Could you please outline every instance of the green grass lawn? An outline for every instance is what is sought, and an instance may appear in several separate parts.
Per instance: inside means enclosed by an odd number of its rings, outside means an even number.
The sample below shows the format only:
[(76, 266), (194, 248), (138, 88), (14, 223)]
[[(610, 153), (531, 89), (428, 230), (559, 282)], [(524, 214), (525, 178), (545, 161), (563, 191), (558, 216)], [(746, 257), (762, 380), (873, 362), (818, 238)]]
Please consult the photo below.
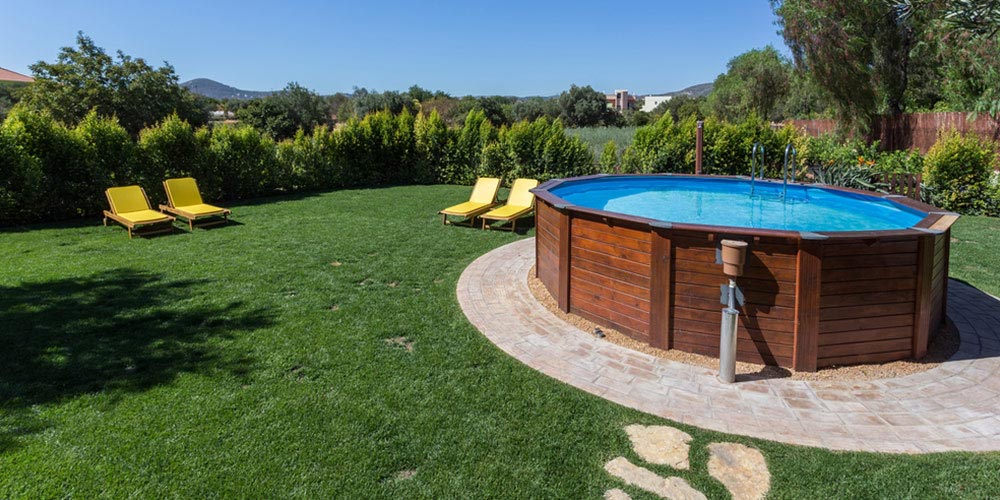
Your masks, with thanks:
[[(525, 236), (441, 225), (435, 210), (467, 198), (468, 187), (433, 186), (343, 191), (233, 206), (236, 225), (129, 241), (122, 228), (104, 228), (96, 221), (0, 231), (0, 497), (374, 497), (540, 497), (599, 498), (607, 488), (623, 487), (636, 498), (648, 498), (604, 473), (603, 463), (621, 454), (638, 463), (622, 427), (627, 424), (668, 422), (597, 398), (529, 369), (497, 349), (467, 322), (454, 295), (461, 270), (480, 254)], [(990, 497), (1000, 493), (1000, 453), (908, 456), (832, 452), (725, 435), (677, 425), (694, 436), (691, 472), (652, 466), (657, 472), (682, 476), (711, 497), (726, 497), (724, 488), (707, 474), (706, 443), (723, 440), (747, 443), (764, 451), (772, 473), (773, 498), (873, 497)], [(965, 218), (956, 227), (952, 255), (955, 275), (1000, 296), (1000, 220)], [(416, 471), (410, 479), (399, 478), (400, 471)]]

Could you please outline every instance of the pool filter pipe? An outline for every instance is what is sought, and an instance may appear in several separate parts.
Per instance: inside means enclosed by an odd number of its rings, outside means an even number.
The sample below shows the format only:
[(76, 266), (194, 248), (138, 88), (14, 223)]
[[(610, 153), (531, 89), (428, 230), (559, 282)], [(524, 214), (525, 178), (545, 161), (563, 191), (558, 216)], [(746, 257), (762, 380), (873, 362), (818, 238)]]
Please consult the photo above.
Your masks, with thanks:
[(734, 280), (730, 280), (729, 287), (729, 291), (728, 306), (722, 310), (722, 316), (720, 338), (720, 361), (719, 378), (722, 382), (729, 383), (735, 383), (736, 343), (737, 339), (736, 337), (739, 311), (735, 308), (735, 291), (736, 285)]

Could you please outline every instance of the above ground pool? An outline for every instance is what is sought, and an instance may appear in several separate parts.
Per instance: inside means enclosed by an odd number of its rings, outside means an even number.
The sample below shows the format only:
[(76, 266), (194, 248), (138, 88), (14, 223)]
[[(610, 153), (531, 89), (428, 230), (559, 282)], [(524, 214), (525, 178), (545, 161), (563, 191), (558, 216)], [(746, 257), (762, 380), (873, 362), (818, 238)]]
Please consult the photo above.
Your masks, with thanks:
[(740, 300), (737, 357), (741, 361), (778, 365), (809, 372), (825, 366), (877, 362), (923, 357), (929, 340), (944, 322), (950, 227), (958, 216), (906, 197), (824, 186), (758, 180), (752, 184), (747, 178), (673, 175), (607, 175), (555, 180), (536, 187), (536, 274), (563, 309), (657, 347), (718, 356), (720, 329), (720, 286), (728, 283), (717, 251), (722, 239), (747, 241), (749, 247), (744, 275), (737, 279)]
[(643, 176), (627, 178), (617, 177), (596, 178), (563, 184), (549, 191), (567, 202), (575, 205), (652, 219), (682, 223), (800, 231), (846, 231), (902, 229), (911, 227), (928, 215), (915, 209), (884, 199), (848, 192), (795, 184), (786, 187), (779, 183), (708, 177)]

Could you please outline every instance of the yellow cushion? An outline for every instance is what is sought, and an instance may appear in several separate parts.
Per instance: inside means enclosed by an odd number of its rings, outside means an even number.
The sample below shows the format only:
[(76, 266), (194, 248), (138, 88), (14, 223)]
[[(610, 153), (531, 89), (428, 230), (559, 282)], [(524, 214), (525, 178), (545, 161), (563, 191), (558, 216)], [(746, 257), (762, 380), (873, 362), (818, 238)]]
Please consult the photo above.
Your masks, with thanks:
[(186, 212), (197, 216), (217, 214), (225, 212), (228, 210), (218, 207), (202, 203), (188, 206), (174, 206), (177, 210)]
[(478, 203), (470, 201), (449, 207), (441, 211), (441, 213), (459, 216), (467, 216), (478, 213), (490, 207), (493, 203)]
[(106, 193), (110, 203), (112, 212), (118, 214), (148, 210), (151, 208), (141, 188), (136, 185), (131, 186), (107, 188)]
[(496, 201), (496, 197), (500, 184), (500, 179), (496, 178), (479, 178), (477, 181), (469, 201), (484, 204), (491, 204)]
[(169, 179), (164, 182), (164, 186), (167, 193), (170, 204), (174, 207), (191, 206), (195, 206), (203, 204), (195, 179), (189, 177), (183, 178)]
[(171, 219), (169, 217), (160, 212), (146, 209), (137, 211), (122, 213), (117, 213), (118, 216), (135, 224), (154, 222), (162, 220), (166, 221)]
[(523, 179), (516, 179), (508, 196), (507, 204), (522, 207), (531, 207), (534, 203), (534, 194), (529, 191), (538, 186), (538, 181), (534, 179)]
[(505, 205), (505, 206), (494, 209), (481, 216), (483, 218), (490, 219), (507, 220), (518, 217), (532, 211), (533, 207), (529, 206), (523, 206)]

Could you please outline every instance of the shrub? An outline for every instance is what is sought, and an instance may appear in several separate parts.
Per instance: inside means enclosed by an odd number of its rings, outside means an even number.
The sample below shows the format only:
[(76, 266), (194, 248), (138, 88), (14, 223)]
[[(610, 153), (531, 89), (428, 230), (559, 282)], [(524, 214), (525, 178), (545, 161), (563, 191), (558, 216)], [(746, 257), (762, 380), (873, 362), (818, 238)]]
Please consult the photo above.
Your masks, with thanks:
[(276, 145), (272, 139), (254, 128), (245, 126), (221, 126), (213, 129), (209, 145), (209, 149), (215, 172), (221, 179), (222, 199), (240, 199), (260, 196), (273, 193), (280, 190), (289, 190), (291, 186), (291, 175), (276, 158)]
[(963, 136), (953, 131), (942, 135), (928, 152), (925, 161), (925, 176), (927, 181), (934, 185), (943, 185), (960, 181), (977, 183), (989, 181), (996, 155), (995, 145), (971, 135)]
[(598, 168), (600, 172), (609, 173), (613, 173), (619, 171), (619, 165), (618, 148), (614, 140), (609, 140), (604, 146), (602, 151), (601, 151), (598, 163)]
[(505, 168), (504, 177), (512, 179), (521, 177), (537, 179), (541, 181), (559, 177), (566, 177), (591, 174), (595, 172), (594, 160), (587, 145), (577, 138), (566, 135), (561, 122), (557, 120), (551, 121), (544, 117), (532, 122), (519, 122), (501, 131), (500, 141), (507, 152), (507, 157), (511, 163)]
[(174, 114), (166, 118), (154, 127), (144, 129), (140, 134), (138, 144), (138, 164), (130, 183), (137, 183), (143, 186), (153, 202), (166, 200), (162, 187), (162, 181), (167, 178), (191, 176), (196, 178), (203, 196), (207, 199), (219, 199), (222, 194), (222, 176), (215, 168), (208, 155), (210, 132), (206, 129), (195, 131), (191, 125)]
[(949, 132), (941, 136), (928, 152), (924, 162), (924, 180), (932, 187), (932, 203), (942, 208), (972, 215), (997, 215), (1000, 192), (993, 171), (993, 166), (997, 159), (997, 149), (995, 144), (970, 135), (965, 137), (956, 132)]
[(46, 113), (29, 112), (17, 105), (3, 122), (4, 131), (23, 153), (36, 159), (41, 170), (42, 180), (36, 210), (37, 217), (58, 219), (93, 213), (103, 195), (103, 188), (98, 184), (102, 176), (90, 170), (85, 159), (84, 146), (72, 131), (61, 125)]
[(83, 160), (86, 166), (93, 174), (91, 178), (96, 187), (117, 185), (131, 182), (136, 176), (136, 145), (127, 131), (121, 126), (116, 118), (101, 117), (94, 111), (90, 111), (73, 131), (83, 150)]
[(415, 144), (417, 156), (419, 160), (416, 173), (416, 181), (422, 183), (429, 183), (437, 181), (437, 172), (448, 168), (451, 161), (452, 151), (455, 147), (455, 135), (436, 111), (432, 110), (429, 115), (418, 114), (414, 124)]
[(0, 128), (0, 226), (29, 221), (41, 216), (36, 210), (36, 204), (39, 200), (44, 183), (44, 174), (38, 159), (27, 154), (18, 144), (14, 136), (4, 128)]

